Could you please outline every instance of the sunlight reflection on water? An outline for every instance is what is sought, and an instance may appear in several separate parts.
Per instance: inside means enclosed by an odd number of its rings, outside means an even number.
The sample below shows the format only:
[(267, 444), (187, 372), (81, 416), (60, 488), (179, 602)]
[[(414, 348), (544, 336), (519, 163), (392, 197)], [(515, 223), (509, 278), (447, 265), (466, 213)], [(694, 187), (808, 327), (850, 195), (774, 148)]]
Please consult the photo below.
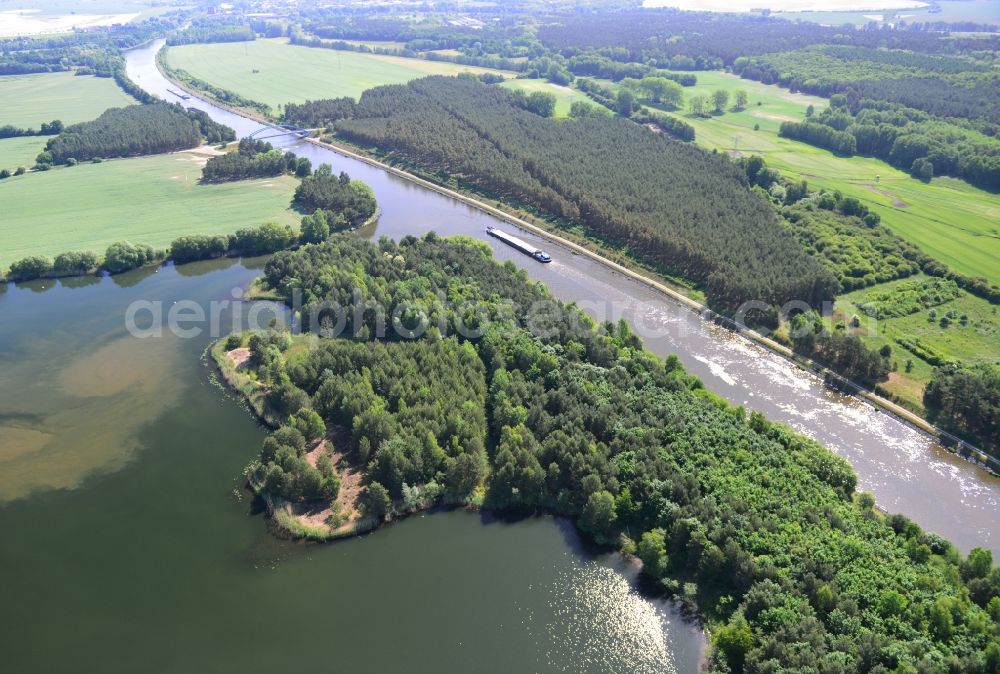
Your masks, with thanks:
[[(573, 570), (566, 570), (547, 593), (551, 596), (550, 605), (554, 615), (565, 619), (550, 623), (548, 627), (549, 648), (547, 654), (549, 666), (558, 666), (562, 663), (575, 662), (573, 671), (587, 671), (677, 674), (678, 668), (669, 644), (666, 639), (667, 626), (673, 618), (651, 601), (641, 596), (619, 572), (596, 563), (587, 563)], [(594, 634), (601, 634), (601, 639), (594, 639)]]

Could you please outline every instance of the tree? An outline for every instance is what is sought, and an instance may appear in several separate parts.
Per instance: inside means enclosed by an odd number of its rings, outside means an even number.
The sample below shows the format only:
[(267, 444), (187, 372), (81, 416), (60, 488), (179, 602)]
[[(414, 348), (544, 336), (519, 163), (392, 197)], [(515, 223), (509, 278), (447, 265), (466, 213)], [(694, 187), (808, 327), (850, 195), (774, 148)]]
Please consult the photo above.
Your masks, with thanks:
[(353, 180), (345, 173), (335, 177), (329, 164), (322, 164), (312, 174), (302, 179), (295, 192), (293, 200), (296, 206), (312, 214), (318, 209), (329, 211), (326, 215), (328, 225), (333, 226), (332, 216), (341, 216), (352, 226), (359, 226), (377, 211), (377, 203), (370, 187), (359, 181)]
[(487, 474), (488, 468), (485, 457), (480, 453), (471, 453), (467, 452), (461, 454), (450, 462), (447, 469), (445, 483), (450, 491), (456, 494), (464, 496), (472, 492), (480, 484)]
[(620, 115), (627, 117), (631, 115), (634, 109), (635, 103), (635, 95), (629, 90), (624, 88), (619, 90), (616, 100), (616, 112)]
[(643, 571), (654, 578), (661, 578), (666, 573), (668, 562), (664, 530), (658, 528), (643, 533), (637, 547), (637, 554), (643, 563)]
[(639, 83), (639, 90), (646, 98), (655, 103), (663, 105), (668, 108), (673, 109), (679, 108), (683, 102), (683, 88), (678, 83), (663, 77), (645, 77)]
[(293, 415), (292, 422), (294, 426), (304, 437), (307, 441), (312, 442), (321, 438), (326, 434), (326, 427), (322, 419), (314, 409), (304, 407)]
[(716, 647), (725, 655), (732, 672), (742, 672), (746, 655), (753, 644), (753, 635), (749, 625), (743, 615), (739, 615), (730, 622), (717, 630), (714, 641)]
[(934, 176), (934, 166), (932, 162), (925, 158), (917, 158), (913, 163), (910, 169), (911, 174), (923, 181), (926, 182), (930, 181)]
[(227, 254), (229, 246), (229, 236), (190, 235), (192, 236), (179, 237), (172, 242), (170, 248), (170, 256), (177, 263), (183, 263), (198, 260), (219, 258)]
[(878, 610), (881, 616), (885, 618), (903, 615), (908, 605), (907, 599), (901, 594), (893, 590), (887, 590), (880, 595), (878, 601)]
[(582, 529), (592, 534), (597, 541), (606, 541), (612, 526), (617, 518), (614, 496), (609, 491), (601, 490), (590, 494), (582, 513), (580, 523)]
[(99, 263), (99, 259), (97, 255), (91, 252), (67, 252), (56, 256), (53, 265), (53, 271), (61, 275), (79, 275), (88, 273), (96, 269)]
[(719, 113), (723, 112), (726, 104), (729, 99), (729, 93), (723, 89), (717, 89), (711, 95), (711, 99), (714, 106), (714, 110)]
[(992, 551), (979, 547), (972, 549), (962, 567), (963, 576), (967, 579), (974, 578), (985, 578), (993, 567)]
[(367, 516), (375, 518), (379, 521), (384, 520), (391, 511), (392, 507), (392, 500), (387, 489), (381, 484), (377, 482), (371, 482), (362, 493), (359, 500), (362, 512)]
[(526, 108), (530, 111), (543, 117), (553, 117), (556, 104), (556, 98), (553, 93), (536, 91), (528, 95), (526, 101)]
[(737, 89), (734, 94), (734, 102), (736, 109), (741, 110), (745, 109), (747, 105), (748, 101), (748, 93), (743, 89)]
[(52, 262), (49, 258), (42, 256), (30, 256), (17, 261), (11, 264), (8, 275), (12, 280), (23, 281), (35, 279), (51, 271), (53, 267)]
[(585, 118), (604, 118), (610, 115), (609, 111), (603, 106), (591, 104), (585, 101), (578, 100), (571, 103), (569, 117), (578, 119)]
[(281, 225), (275, 222), (268, 222), (256, 227), (240, 228), (233, 236), (231, 248), (235, 251), (239, 251), (245, 254), (259, 254), (272, 253), (292, 246), (298, 237), (289, 225)]
[(150, 246), (142, 244), (133, 244), (127, 241), (112, 243), (106, 250), (104, 258), (104, 267), (113, 274), (119, 273), (140, 267), (154, 261), (157, 257), (157, 253)]
[(702, 95), (691, 96), (689, 100), (689, 107), (693, 115), (701, 117), (705, 115), (707, 103), (707, 98)]
[(875, 506), (875, 497), (865, 491), (858, 494), (858, 506), (862, 512), (870, 512)]
[(318, 208), (313, 214), (304, 216), (301, 222), (300, 231), (301, 229), (300, 239), (305, 243), (318, 243), (326, 240), (330, 234), (330, 228), (327, 219), (326, 211)]

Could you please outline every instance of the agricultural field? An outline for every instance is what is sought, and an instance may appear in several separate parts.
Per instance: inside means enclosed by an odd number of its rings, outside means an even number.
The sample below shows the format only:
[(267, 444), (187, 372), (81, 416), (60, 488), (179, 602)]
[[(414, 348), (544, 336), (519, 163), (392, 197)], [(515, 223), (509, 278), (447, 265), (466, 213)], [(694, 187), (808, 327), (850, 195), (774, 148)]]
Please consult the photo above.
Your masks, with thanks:
[(194, 151), (170, 154), (86, 164), (10, 178), (0, 183), (0, 203), (4, 203), (4, 214), (0, 222), (0, 238), (4, 243), (0, 256), (0, 267), (5, 269), (13, 261), (34, 254), (53, 256), (64, 251), (85, 250), (101, 252), (112, 242), (124, 239), (163, 248), (180, 235), (231, 233), (242, 227), (270, 220), (297, 226), (300, 216), (289, 207), (297, 181), (291, 177), (243, 181), (214, 185), (198, 184), (205, 157)]
[(44, 148), (49, 136), (31, 136), (27, 137), (20, 137), (0, 139), (0, 169), (7, 169), (13, 172), (19, 165), (29, 169), (34, 163), (37, 156)]
[(684, 111), (672, 112), (695, 127), (697, 144), (744, 155), (755, 154), (763, 156), (769, 165), (789, 176), (804, 178), (814, 187), (836, 190), (859, 199), (880, 215), (884, 224), (900, 236), (916, 244), (925, 252), (963, 274), (983, 277), (1000, 284), (1000, 224), (1000, 195), (989, 193), (952, 178), (938, 177), (926, 184), (878, 159), (862, 157), (839, 157), (826, 150), (776, 135), (783, 120), (801, 121), (809, 104), (818, 111), (827, 105), (825, 99), (790, 92), (773, 85), (767, 85), (719, 72), (697, 72), (698, 86), (685, 89), (685, 100), (696, 94), (708, 94), (719, 88), (732, 92), (740, 88), (748, 91), (749, 103), (744, 111), (730, 111), (708, 118), (696, 118)]
[(558, 118), (563, 118), (569, 115), (571, 104), (575, 101), (581, 101), (591, 103), (590, 99), (580, 91), (569, 87), (557, 85), (544, 80), (534, 79), (511, 79), (501, 84), (504, 88), (521, 90), (528, 94), (538, 91), (556, 95), (556, 104), (554, 116)]
[(136, 102), (122, 91), (112, 79), (89, 76), (76, 76), (70, 72), (0, 76), (0, 99), (5, 103), (0, 109), (0, 126), (8, 125), (38, 128), (42, 122), (59, 119), (68, 124), (90, 120), (99, 116), (106, 108), (119, 107)]
[(282, 38), (248, 42), (187, 45), (169, 48), (166, 53), (166, 61), (170, 67), (184, 70), (195, 77), (248, 98), (276, 108), (284, 103), (347, 96), (358, 98), (364, 90), (384, 84), (402, 83), (429, 75), (456, 75), (462, 72), (495, 72), (510, 76), (508, 72), (415, 58), (397, 57), (290, 45)]
[[(123, 92), (112, 79), (89, 76), (76, 76), (69, 72), (41, 74), (0, 76), (0, 99), (5, 103), (0, 109), (0, 126), (9, 125), (21, 128), (38, 128), (42, 123), (58, 119), (68, 124), (94, 119), (109, 107), (118, 107), (135, 103), (133, 99)], [(19, 166), (31, 167), (37, 155), (43, 148), (49, 137), (0, 138), (0, 168), (12, 170)]]
[[(928, 284), (951, 284), (942, 280), (919, 275), (859, 290), (840, 296), (835, 307), (836, 319), (848, 326), (855, 315), (859, 317), (858, 331), (867, 345), (875, 349), (888, 345), (892, 350), (891, 358), (899, 367), (884, 387), (910, 403), (921, 405), (923, 388), (930, 379), (935, 366), (932, 362), (936, 356), (944, 360), (973, 364), (983, 362), (1000, 362), (1000, 318), (997, 307), (984, 300), (952, 286), (952, 292), (927, 291)], [(889, 315), (875, 319), (869, 318), (864, 305), (875, 299), (881, 312), (906, 315)], [(912, 363), (911, 372), (906, 372), (906, 360)]]

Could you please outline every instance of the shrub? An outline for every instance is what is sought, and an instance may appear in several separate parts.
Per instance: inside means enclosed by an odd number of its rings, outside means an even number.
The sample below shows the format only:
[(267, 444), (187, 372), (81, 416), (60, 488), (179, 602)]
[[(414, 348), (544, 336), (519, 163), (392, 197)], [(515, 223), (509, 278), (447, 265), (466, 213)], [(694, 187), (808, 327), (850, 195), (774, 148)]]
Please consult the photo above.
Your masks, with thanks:
[(178, 263), (223, 257), (229, 251), (229, 237), (221, 235), (216, 236), (202, 235), (193, 235), (181, 237), (173, 241), (170, 248), (170, 254), (173, 260)]
[(228, 336), (225, 343), (225, 351), (231, 351), (238, 348), (242, 347), (242, 335), (238, 333), (233, 333)]
[(92, 271), (98, 267), (99, 259), (97, 255), (91, 252), (67, 252), (59, 255), (54, 259), (53, 270), (60, 275), (81, 275)]
[(41, 256), (30, 256), (14, 262), (10, 267), (9, 274), (10, 280), (23, 281), (39, 278), (52, 270), (52, 263), (47, 257)]
[(146, 265), (156, 260), (158, 256), (152, 247), (142, 244), (133, 244), (127, 241), (112, 243), (105, 253), (104, 267), (113, 274), (124, 272)]
[(288, 226), (272, 222), (268, 222), (256, 227), (243, 228), (237, 231), (232, 240), (231, 248), (246, 254), (260, 254), (271, 253), (293, 246), (297, 239), (295, 232)]

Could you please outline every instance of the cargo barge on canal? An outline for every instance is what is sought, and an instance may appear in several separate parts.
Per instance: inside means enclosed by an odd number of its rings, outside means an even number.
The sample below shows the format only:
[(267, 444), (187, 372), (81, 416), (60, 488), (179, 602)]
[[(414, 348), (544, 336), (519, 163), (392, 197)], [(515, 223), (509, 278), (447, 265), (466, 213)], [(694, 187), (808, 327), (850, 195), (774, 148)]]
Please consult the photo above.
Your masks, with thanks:
[(487, 234), (496, 238), (512, 247), (542, 263), (550, 263), (552, 259), (547, 253), (531, 245), (519, 238), (511, 235), (495, 227), (487, 226)]

